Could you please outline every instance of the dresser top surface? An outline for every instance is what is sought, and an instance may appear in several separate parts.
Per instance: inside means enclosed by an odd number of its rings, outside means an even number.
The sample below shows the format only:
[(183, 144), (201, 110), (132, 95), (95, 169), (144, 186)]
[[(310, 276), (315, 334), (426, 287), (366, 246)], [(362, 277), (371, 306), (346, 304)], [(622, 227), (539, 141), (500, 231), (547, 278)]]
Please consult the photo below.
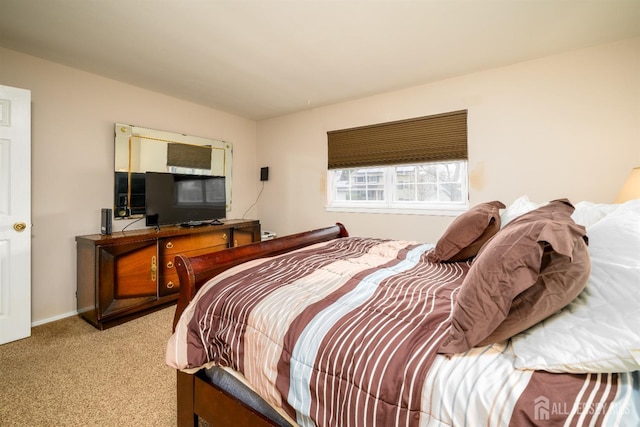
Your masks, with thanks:
[(250, 227), (257, 226), (260, 222), (257, 220), (233, 219), (222, 220), (222, 225), (205, 225), (194, 227), (172, 226), (163, 226), (158, 230), (155, 228), (138, 229), (129, 231), (118, 231), (114, 232), (110, 235), (95, 234), (76, 236), (76, 241), (90, 241), (99, 244), (120, 243), (121, 241), (134, 240), (149, 240), (180, 235), (213, 232), (217, 230), (224, 230), (232, 228)]

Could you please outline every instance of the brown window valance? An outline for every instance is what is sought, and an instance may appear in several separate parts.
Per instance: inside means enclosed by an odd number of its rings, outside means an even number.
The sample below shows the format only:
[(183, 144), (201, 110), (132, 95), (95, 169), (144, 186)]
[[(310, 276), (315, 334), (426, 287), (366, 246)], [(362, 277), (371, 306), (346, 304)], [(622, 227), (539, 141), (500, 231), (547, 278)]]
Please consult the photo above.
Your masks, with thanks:
[(327, 132), (328, 138), (328, 168), (332, 169), (386, 165), (467, 159), (467, 109), (441, 114)]
[(203, 146), (174, 143), (169, 143), (167, 147), (167, 165), (170, 166), (210, 170), (212, 167), (212, 151), (211, 146)]

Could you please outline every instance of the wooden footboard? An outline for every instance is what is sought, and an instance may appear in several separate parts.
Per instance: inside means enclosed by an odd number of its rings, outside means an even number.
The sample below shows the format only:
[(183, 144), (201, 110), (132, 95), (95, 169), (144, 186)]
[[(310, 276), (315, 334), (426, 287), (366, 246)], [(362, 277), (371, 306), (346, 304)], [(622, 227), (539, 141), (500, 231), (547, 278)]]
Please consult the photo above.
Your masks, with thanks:
[[(339, 223), (334, 226), (296, 234), (275, 239), (202, 255), (190, 258), (180, 254), (176, 257), (175, 262), (180, 284), (180, 292), (174, 320), (174, 328), (183, 311), (203, 284), (216, 275), (232, 267), (254, 259), (278, 255), (314, 244), (348, 236), (346, 228)], [(207, 381), (205, 377), (197, 373), (192, 375), (177, 371), (177, 403), (178, 407), (177, 426), (198, 426), (198, 416), (215, 426), (260, 426), (275, 425), (262, 415), (245, 406)]]

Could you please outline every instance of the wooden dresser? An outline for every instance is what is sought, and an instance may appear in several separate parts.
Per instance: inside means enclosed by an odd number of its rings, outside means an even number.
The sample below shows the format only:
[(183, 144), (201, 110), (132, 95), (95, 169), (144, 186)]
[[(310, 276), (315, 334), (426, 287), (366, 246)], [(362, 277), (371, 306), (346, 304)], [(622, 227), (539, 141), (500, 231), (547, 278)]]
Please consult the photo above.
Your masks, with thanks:
[(177, 275), (173, 264), (175, 256), (180, 253), (191, 256), (261, 241), (260, 225), (257, 220), (225, 220), (224, 224), (190, 228), (175, 226), (162, 228), (158, 231), (152, 229), (118, 232), (108, 235), (95, 234), (76, 237), (77, 251), (77, 308), (80, 315), (97, 328), (104, 329), (128, 321), (177, 302), (179, 286)]

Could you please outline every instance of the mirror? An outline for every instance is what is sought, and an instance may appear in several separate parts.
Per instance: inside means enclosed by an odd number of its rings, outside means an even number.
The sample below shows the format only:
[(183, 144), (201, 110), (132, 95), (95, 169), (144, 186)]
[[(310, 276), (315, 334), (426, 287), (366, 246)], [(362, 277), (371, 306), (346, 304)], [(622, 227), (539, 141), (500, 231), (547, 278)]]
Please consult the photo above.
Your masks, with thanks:
[(229, 142), (150, 129), (125, 124), (115, 123), (115, 164), (114, 217), (119, 218), (139, 217), (144, 215), (144, 175), (145, 171), (156, 172), (164, 172), (226, 176), (226, 193), (227, 211), (231, 206), (231, 194), (232, 144)]

